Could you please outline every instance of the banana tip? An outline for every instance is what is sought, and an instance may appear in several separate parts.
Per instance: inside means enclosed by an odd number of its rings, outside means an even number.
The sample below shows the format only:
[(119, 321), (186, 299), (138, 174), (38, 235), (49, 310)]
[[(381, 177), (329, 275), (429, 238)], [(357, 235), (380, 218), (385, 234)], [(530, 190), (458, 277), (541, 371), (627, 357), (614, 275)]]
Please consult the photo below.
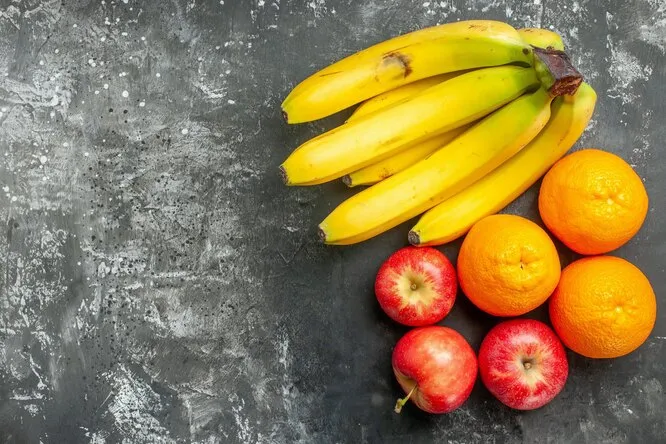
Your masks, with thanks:
[(288, 122), (289, 122), (289, 117), (287, 112), (283, 109), (282, 111), (282, 115), (285, 121)]
[(321, 226), (319, 226), (318, 229), (318, 235), (319, 239), (322, 243), (326, 243), (326, 239), (327, 237), (325, 232)]
[(285, 185), (289, 185), (289, 179), (286, 171), (283, 165), (282, 164), (279, 168), (279, 173), (282, 180)]
[(419, 232), (411, 231), (408, 234), (408, 241), (411, 245), (418, 246), (420, 245), (420, 237), (418, 233)]
[(351, 177), (349, 176), (351, 175), (346, 175), (342, 177), (342, 181), (347, 187), (351, 187), (353, 186)]

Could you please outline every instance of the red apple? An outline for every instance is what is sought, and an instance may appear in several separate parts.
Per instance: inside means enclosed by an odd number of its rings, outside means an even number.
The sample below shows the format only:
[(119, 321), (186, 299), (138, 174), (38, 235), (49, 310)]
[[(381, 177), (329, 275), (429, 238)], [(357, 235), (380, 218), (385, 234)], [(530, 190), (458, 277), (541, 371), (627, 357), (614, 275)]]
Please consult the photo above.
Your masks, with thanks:
[(450, 412), (458, 408), (468, 399), (477, 377), (478, 367), (475, 353), (464, 337), (451, 328), (440, 326), (417, 327), (405, 334), (395, 346), (392, 357), (392, 365), (395, 376), (407, 396), (396, 403), (395, 411), (399, 413), (404, 404), (410, 399), (421, 409), (427, 412), (437, 414)]
[(426, 247), (410, 247), (402, 248), (391, 255), (381, 266), (375, 279), (375, 294), (382, 309), (393, 320), (401, 324), (413, 327), (431, 325), (441, 321), (450, 311), (455, 301), (457, 290), (457, 278), (455, 269), (446, 256), (434, 248)]
[(482, 342), (479, 352), (479, 366), (482, 382), (497, 399), (509, 407), (521, 410), (532, 410), (543, 406), (556, 397), (563, 388), (568, 376), (568, 363), (564, 347), (554, 332), (545, 323), (528, 319), (516, 319), (499, 323), (488, 333)]

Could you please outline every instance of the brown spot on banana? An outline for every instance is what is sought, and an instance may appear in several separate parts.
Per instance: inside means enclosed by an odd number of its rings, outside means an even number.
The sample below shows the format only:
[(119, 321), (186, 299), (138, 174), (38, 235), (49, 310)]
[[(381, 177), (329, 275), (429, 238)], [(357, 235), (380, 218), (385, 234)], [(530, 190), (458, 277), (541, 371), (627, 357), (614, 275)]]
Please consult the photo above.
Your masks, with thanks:
[(332, 71), (334, 72), (329, 72), (321, 74), (319, 74), (319, 77), (326, 77), (338, 74), (342, 72), (343, 71)]
[(403, 78), (407, 77), (412, 73), (411, 62), (410, 58), (404, 54), (396, 51), (384, 55), (382, 65), (390, 65), (394, 64), (400, 67), (402, 74)]

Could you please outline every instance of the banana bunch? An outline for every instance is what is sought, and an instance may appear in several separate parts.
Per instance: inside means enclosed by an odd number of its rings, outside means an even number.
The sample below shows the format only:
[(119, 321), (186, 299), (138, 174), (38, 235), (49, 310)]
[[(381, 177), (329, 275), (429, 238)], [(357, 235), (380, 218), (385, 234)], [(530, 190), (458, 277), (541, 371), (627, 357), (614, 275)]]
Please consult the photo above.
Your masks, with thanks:
[(476, 221), (505, 207), (538, 180), (579, 138), (593, 114), (597, 94), (569, 62), (560, 36), (550, 31), (535, 28), (517, 29), (498, 21), (469, 20), (427, 28), (384, 41), (330, 65), (298, 84), (283, 102), (282, 109), (289, 124), (319, 119), (358, 105), (345, 123), (308, 141), (294, 150), (279, 168), (286, 185), (314, 185), (340, 179), (349, 187), (366, 186), (359, 192), (340, 204), (319, 225), (320, 236), (326, 244), (346, 245), (364, 241), (420, 215), (420, 219), (407, 236), (412, 245), (439, 245), (463, 236)]

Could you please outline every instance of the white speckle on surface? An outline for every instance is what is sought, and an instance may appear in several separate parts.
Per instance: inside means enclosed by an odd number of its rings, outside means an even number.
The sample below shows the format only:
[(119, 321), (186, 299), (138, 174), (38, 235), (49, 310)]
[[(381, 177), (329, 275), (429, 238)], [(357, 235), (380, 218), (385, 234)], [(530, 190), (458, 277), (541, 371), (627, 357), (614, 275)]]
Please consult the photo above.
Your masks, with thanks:
[(245, 401), (236, 395), (233, 395), (228, 399), (235, 404), (231, 408), (237, 428), (237, 439), (241, 442), (247, 443), (256, 441), (249, 420), (243, 412), (245, 405)]
[(104, 89), (109, 89), (109, 85), (105, 83), (103, 86)]
[(662, 52), (666, 52), (666, 17), (662, 17), (661, 19), (656, 22), (653, 26), (643, 25), (640, 26), (640, 36), (642, 40), (646, 42), (659, 48)]
[(122, 97), (127, 98), (129, 95), (128, 91), (124, 90), (122, 93)]
[(324, 16), (327, 12), (326, 0), (311, 0), (306, 4), (308, 8), (310, 8), (316, 18), (320, 18)]
[(156, 77), (158, 78), (162, 76), (161, 75), (158, 71), (158, 73), (156, 73)]
[(181, 131), (181, 132), (183, 135), (187, 135), (189, 132), (190, 131), (186, 128), (183, 128)]
[(638, 94), (634, 89), (634, 84), (640, 81), (647, 81), (652, 73), (652, 67), (644, 65), (639, 61), (637, 57), (622, 47), (615, 46), (609, 35), (608, 40), (608, 45), (611, 55), (608, 71), (613, 80), (612, 85), (608, 90), (609, 97), (618, 98), (625, 104), (629, 103), (638, 98)]
[[(457, 12), (457, 8), (452, 1), (428, 1), (430, 2), (425, 2), (421, 5), (424, 11), (427, 16), (436, 16), (438, 19), (443, 20), (447, 18), (451, 13)], [(439, 25), (442, 22), (438, 22)]]
[(141, 101), (139, 104), (139, 107), (145, 107), (145, 101)]
[(106, 438), (105, 437), (106, 433), (102, 432), (94, 432), (91, 434), (87, 433), (86, 436), (90, 438), (90, 440), (89, 444), (107, 444)]
[(40, 407), (34, 404), (26, 404), (24, 407), (27, 412), (32, 416), (34, 417), (38, 415), (40, 412)]
[(231, 105), (233, 105), (237, 103), (234, 100), (230, 99), (226, 102)]
[(125, 439), (137, 442), (158, 442), (173, 443), (174, 441), (168, 438), (167, 430), (163, 427), (158, 419), (150, 413), (159, 410), (162, 406), (161, 398), (144, 380), (137, 377), (122, 364), (117, 371), (104, 373), (102, 377), (109, 380), (113, 387), (113, 391), (109, 394), (107, 411), (113, 416), (117, 428), (123, 432)]
[(41, 164), (45, 164), (47, 161), (47, 157), (43, 155), (39, 158)]
[(639, 29), (640, 39), (645, 42), (658, 48), (664, 53), (666, 53), (666, 2), (662, 0), (647, 0), (647, 3), (654, 9), (645, 21), (646, 22), (640, 24)]

